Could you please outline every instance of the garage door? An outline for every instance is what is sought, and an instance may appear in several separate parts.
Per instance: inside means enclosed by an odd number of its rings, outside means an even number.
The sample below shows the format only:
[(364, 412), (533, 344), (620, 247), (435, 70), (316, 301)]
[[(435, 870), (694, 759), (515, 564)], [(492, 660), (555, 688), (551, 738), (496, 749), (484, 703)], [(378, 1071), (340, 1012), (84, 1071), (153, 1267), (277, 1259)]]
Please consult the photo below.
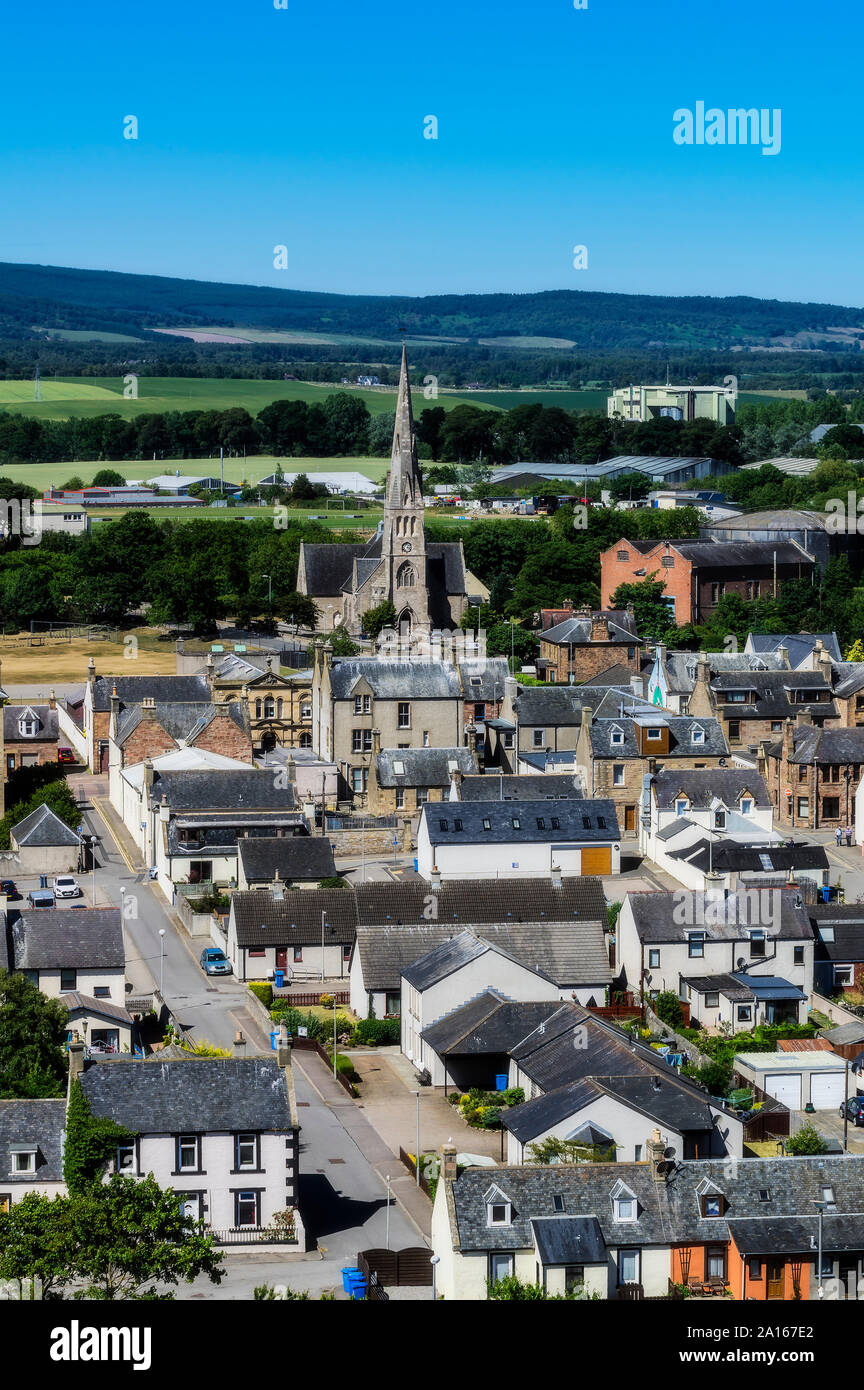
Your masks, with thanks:
[(815, 1110), (828, 1110), (838, 1108), (844, 1097), (844, 1083), (845, 1077), (843, 1072), (834, 1071), (829, 1073), (814, 1073), (811, 1077), (811, 1101)]
[(584, 848), (581, 853), (581, 871), (583, 875), (611, 875), (611, 847), (603, 848)]
[(765, 1080), (765, 1089), (768, 1094), (781, 1102), (791, 1109), (801, 1109), (801, 1074), (767, 1074)]

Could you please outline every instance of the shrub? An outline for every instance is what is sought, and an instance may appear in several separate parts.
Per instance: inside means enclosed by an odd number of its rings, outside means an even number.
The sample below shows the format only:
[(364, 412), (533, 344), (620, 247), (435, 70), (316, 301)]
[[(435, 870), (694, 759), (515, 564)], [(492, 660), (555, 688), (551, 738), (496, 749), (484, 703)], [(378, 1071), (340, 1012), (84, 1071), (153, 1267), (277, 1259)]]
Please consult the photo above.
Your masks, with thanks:
[(448, 1103), (452, 1105), (458, 1105), (460, 1100), (460, 1094), (456, 1091), (452, 1091), (447, 1096)]
[(795, 1156), (821, 1154), (826, 1152), (827, 1146), (822, 1137), (815, 1128), (812, 1122), (808, 1121), (795, 1134), (790, 1136), (785, 1142), (786, 1152)]
[(654, 1006), (654, 1011), (664, 1024), (671, 1029), (676, 1030), (684, 1020), (680, 1002), (676, 994), (670, 990), (666, 990), (659, 993)]
[(248, 987), (253, 994), (258, 998), (265, 1008), (270, 1008), (273, 1001), (273, 987), (267, 982), (252, 981), (254, 982), (249, 982)]
[(352, 1082), (361, 1080), (354, 1068), (350, 1057), (343, 1054), (336, 1053), (336, 1069), (337, 1073)]
[(522, 1087), (506, 1088), (502, 1093), (504, 1104), (509, 1107), (523, 1103), (525, 1099), (525, 1093)]
[(333, 1008), (335, 1001), (333, 994), (325, 994), (320, 995), (319, 1002), (319, 1006), (323, 1008)]
[(356, 1025), (354, 1036), (357, 1043), (374, 1046), (381, 1045), (391, 1045), (399, 1042), (401, 1034), (401, 1023), (399, 1019), (366, 1019), (361, 1021)]
[(728, 1093), (732, 1079), (732, 1067), (730, 1063), (719, 1059), (708, 1063), (694, 1070), (693, 1074), (698, 1082), (706, 1088), (711, 1095), (722, 1097)]

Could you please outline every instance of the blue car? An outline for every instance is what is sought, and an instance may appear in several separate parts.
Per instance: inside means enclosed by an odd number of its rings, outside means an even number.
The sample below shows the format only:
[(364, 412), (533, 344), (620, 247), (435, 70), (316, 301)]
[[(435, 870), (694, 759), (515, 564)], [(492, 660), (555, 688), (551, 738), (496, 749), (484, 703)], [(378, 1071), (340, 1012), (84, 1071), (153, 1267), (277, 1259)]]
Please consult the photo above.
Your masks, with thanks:
[(227, 975), (232, 973), (232, 965), (221, 949), (213, 947), (209, 947), (202, 951), (200, 958), (200, 963), (206, 975)]

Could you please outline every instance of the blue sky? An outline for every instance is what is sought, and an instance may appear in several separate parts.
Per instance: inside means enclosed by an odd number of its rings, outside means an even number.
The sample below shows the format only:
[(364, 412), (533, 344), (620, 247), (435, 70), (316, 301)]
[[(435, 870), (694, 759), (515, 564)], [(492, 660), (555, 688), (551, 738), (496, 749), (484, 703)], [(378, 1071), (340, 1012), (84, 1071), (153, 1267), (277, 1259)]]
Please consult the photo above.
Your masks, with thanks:
[[(674, 294), (737, 294), (864, 305), (863, 114), (855, 77), (864, 26), (861, 0), (805, 5), (802, 0), (590, 0), (583, 11), (567, 0), (346, 4), (289, 0), (285, 11), (268, 0), (148, 0), (144, 6), (94, 0), (83, 7), (43, 0), (38, 6), (6, 8), (0, 76), (0, 259), (345, 292), (426, 294), (567, 288)], [(774, 158), (748, 146), (677, 146), (672, 139), (673, 111), (705, 106), (781, 108), (782, 148)], [(572, 247), (588, 246), (588, 269), (572, 269)], [(123, 140), (123, 117), (138, 117), (139, 140)], [(273, 269), (273, 247), (288, 246), (288, 269)], [(422, 138), (426, 115), (439, 119), (438, 140)]]

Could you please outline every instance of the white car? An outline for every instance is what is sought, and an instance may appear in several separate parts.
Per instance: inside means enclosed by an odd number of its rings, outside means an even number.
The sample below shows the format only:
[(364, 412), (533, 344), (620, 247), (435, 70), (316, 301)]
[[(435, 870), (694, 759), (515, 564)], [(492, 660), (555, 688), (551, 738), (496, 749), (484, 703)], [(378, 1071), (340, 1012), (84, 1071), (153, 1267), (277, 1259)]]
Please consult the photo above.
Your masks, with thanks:
[(54, 878), (53, 887), (55, 898), (76, 898), (82, 895), (81, 890), (75, 878), (71, 876), (67, 875)]

